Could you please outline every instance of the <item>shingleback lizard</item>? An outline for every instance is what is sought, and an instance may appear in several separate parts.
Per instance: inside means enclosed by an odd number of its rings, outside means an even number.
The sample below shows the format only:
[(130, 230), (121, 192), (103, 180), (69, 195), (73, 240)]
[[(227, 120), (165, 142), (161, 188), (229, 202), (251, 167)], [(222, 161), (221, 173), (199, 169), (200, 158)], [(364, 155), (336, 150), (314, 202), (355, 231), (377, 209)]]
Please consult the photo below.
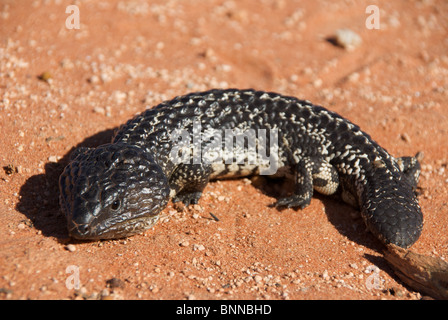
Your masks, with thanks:
[[(305, 208), (310, 202), (314, 190), (324, 194), (340, 193), (344, 201), (359, 208), (368, 229), (385, 244), (391, 243), (407, 249), (419, 238), (423, 223), (423, 217), (415, 193), (421, 167), (415, 157), (394, 158), (357, 126), (335, 113), (306, 101), (270, 92), (230, 89), (216, 89), (177, 97), (145, 111), (121, 126), (110, 143), (94, 148), (77, 148), (71, 156), (71, 160), (60, 177), (60, 204), (68, 222), (69, 235), (78, 239), (106, 239), (127, 237), (152, 227), (170, 199), (183, 202), (187, 205), (198, 202), (207, 183), (212, 179), (252, 175), (267, 172), (266, 157), (258, 157), (242, 151), (241, 147), (249, 149), (249, 137), (257, 150), (266, 144), (277, 169), (271, 175), (291, 177), (296, 181), (292, 195), (278, 199), (275, 205), (279, 207)], [(192, 161), (196, 151), (188, 153), (189, 147), (178, 148), (181, 135), (173, 135), (174, 132), (189, 132), (193, 136), (202, 137), (194, 148), (198, 147), (219, 155), (218, 161)], [(267, 133), (262, 140), (262, 135), (246, 135), (246, 143), (233, 153), (224, 147), (226, 139), (218, 143), (206, 133), (227, 132), (230, 130), (244, 132)], [(180, 154), (189, 154), (188, 161), (176, 159)], [(242, 156), (244, 161), (236, 161), (237, 156)]]

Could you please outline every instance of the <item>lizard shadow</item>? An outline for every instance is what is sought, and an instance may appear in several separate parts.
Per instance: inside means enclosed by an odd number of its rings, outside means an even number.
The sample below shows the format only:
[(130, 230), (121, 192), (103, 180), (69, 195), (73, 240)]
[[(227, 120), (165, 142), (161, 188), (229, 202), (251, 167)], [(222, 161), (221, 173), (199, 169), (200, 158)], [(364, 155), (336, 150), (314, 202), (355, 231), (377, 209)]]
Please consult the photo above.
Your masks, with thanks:
[(375, 255), (368, 253), (363, 254), (364, 258), (371, 263), (362, 271), (368, 274), (366, 280), (366, 288), (370, 290), (385, 290), (381, 277), (378, 273), (378, 268), (400, 283), (403, 283), (396, 275), (393, 269), (386, 260), (383, 255), (385, 248), (384, 244), (377, 239), (367, 228), (360, 214), (359, 210), (352, 207), (342, 202), (342, 200), (329, 198), (325, 199), (323, 195), (316, 196), (321, 199), (324, 204), (326, 213), (330, 222), (334, 225), (339, 232), (350, 240), (360, 245), (370, 249), (380, 255)]
[[(313, 198), (319, 199), (323, 203), (325, 212), (330, 223), (344, 236), (349, 240), (359, 245), (370, 249), (379, 254), (377, 255), (366, 253), (363, 254), (364, 258), (371, 263), (366, 268), (364, 272), (368, 273), (366, 280), (366, 288), (370, 290), (392, 290), (389, 288), (385, 287), (382, 279), (376, 267), (411, 290), (414, 290), (400, 280), (391, 266), (386, 260), (383, 255), (385, 248), (384, 244), (377, 239), (367, 228), (358, 209), (354, 208), (343, 202), (339, 195), (326, 196), (314, 191)], [(257, 178), (253, 185), (263, 193), (270, 197), (279, 198), (292, 193), (294, 189), (294, 183), (291, 181), (287, 181), (276, 179), (271, 179), (267, 177), (263, 177), (260, 182)], [(285, 210), (280, 207), (279, 210)]]
[(362, 271), (369, 273), (366, 280), (366, 288), (372, 290), (387, 290), (382, 283), (382, 278), (378, 274), (378, 268), (400, 283), (403, 283), (397, 276), (392, 268), (386, 260), (383, 255), (386, 246), (376, 238), (367, 228), (358, 209), (353, 208), (338, 198), (334, 199), (319, 194), (317, 197), (324, 203), (326, 213), (330, 222), (334, 225), (339, 232), (353, 242), (370, 249), (380, 255), (375, 255), (368, 253), (363, 254), (364, 258), (371, 263)]
[[(314, 192), (313, 198), (318, 199), (323, 203), (325, 212), (330, 223), (337, 229), (339, 233), (346, 237), (348, 240), (373, 250), (381, 252), (383, 245), (368, 230), (358, 210), (343, 202), (339, 195), (327, 196)], [(255, 179), (254, 187), (258, 189), (263, 193), (270, 197), (278, 199), (285, 196), (293, 193), (294, 187), (294, 182), (284, 179), (272, 179), (267, 177)], [(278, 210), (286, 210), (286, 208), (279, 207)], [(296, 209), (297, 212), (302, 209)]]
[(59, 200), (59, 177), (68, 163), (72, 152), (79, 147), (95, 147), (110, 142), (116, 127), (99, 132), (85, 139), (69, 151), (57, 162), (47, 162), (44, 167), (45, 173), (34, 175), (27, 179), (20, 189), (19, 194), (19, 201), (16, 206), (16, 209), (27, 217), (30, 221), (33, 227), (41, 231), (44, 236), (49, 237), (54, 237), (60, 241), (66, 241), (69, 237), (66, 227), (66, 219), (60, 211)]

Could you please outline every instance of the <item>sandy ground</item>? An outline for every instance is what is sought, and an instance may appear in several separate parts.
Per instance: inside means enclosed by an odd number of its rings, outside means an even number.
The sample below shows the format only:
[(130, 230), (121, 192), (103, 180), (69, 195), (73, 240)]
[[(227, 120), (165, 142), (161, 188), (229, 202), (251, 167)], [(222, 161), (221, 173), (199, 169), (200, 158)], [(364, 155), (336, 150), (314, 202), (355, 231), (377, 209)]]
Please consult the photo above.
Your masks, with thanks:
[[(169, 206), (162, 212), (162, 221), (143, 234), (122, 240), (93, 242), (75, 242), (69, 239), (58, 203), (58, 178), (72, 149), (77, 146), (96, 146), (109, 141), (115, 128), (139, 112), (175, 95), (218, 87), (254, 88), (274, 91), (307, 99), (337, 112), (353, 121), (395, 156), (410, 155), (422, 150), (425, 154), (419, 192), (425, 223), (422, 236), (412, 248), (415, 252), (448, 259), (448, 108), (448, 3), (444, 1), (329, 1), (247, 0), (73, 1), (51, 0), (20, 1), (4, 0), (0, 2), (0, 272), (0, 297), (4, 299), (420, 299), (425, 297), (403, 285), (382, 257), (382, 246), (366, 229), (357, 211), (334, 199), (315, 195), (309, 207), (301, 211), (280, 210), (268, 206), (276, 200), (266, 189), (264, 179), (213, 182), (208, 185), (199, 204), (187, 209)], [(332, 40), (337, 29), (349, 28), (363, 39), (352, 49), (336, 46)], [(366, 7), (373, 4), (379, 7), (380, 29), (366, 28)], [(68, 29), (65, 23), (71, 14), (65, 11), (69, 4), (77, 5), (80, 15), (79, 29)]]

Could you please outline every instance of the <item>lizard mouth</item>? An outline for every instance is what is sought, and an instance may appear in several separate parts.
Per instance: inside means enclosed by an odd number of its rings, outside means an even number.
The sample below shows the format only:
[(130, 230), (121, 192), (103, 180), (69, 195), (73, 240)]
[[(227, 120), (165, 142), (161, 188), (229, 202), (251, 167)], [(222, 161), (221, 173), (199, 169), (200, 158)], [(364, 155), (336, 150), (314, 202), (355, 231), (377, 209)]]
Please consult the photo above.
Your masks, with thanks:
[(159, 215), (151, 217), (139, 217), (111, 224), (111, 221), (104, 221), (101, 223), (93, 226), (89, 224), (75, 224), (69, 230), (70, 236), (76, 239), (85, 240), (119, 239), (140, 233), (145, 230), (153, 227), (159, 219)]

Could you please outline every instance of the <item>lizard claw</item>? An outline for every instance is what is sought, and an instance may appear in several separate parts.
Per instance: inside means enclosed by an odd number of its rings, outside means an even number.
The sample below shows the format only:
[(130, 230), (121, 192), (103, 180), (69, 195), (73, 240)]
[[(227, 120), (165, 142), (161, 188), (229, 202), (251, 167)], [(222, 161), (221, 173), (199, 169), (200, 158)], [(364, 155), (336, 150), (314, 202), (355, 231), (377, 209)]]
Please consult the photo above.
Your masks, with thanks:
[(301, 196), (297, 195), (293, 195), (293, 196), (282, 198), (277, 200), (277, 202), (273, 204), (276, 207), (297, 208), (303, 209), (309, 205), (311, 200), (312, 199), (307, 199)]

